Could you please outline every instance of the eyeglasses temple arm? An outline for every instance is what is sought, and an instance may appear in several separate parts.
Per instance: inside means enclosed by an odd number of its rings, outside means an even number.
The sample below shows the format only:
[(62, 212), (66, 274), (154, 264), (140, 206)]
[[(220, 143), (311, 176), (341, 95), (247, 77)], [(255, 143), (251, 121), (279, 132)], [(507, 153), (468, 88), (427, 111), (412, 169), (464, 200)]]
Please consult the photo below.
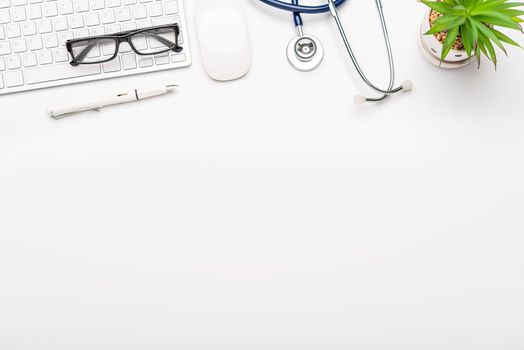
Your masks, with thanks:
[(169, 47), (174, 46), (175, 46), (175, 50), (179, 48), (178, 43), (178, 33), (176, 33), (176, 43), (174, 43), (171, 41), (161, 36), (154, 33), (149, 33), (163, 44)]
[(75, 61), (80, 61), (84, 59), (94, 46), (98, 45), (98, 44), (96, 40), (92, 40), (78, 55), (74, 55), (73, 57)]

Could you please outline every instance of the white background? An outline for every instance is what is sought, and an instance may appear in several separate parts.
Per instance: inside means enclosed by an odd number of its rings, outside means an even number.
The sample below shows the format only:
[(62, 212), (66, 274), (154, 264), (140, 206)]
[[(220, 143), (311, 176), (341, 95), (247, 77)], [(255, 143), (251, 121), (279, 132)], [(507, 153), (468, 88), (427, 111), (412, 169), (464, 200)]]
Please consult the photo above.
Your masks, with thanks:
[[(244, 2), (252, 41), (253, 65), (247, 78), (223, 85), (209, 80), (201, 67), (193, 20), (196, 0), (186, 0), (194, 62), (191, 68), (5, 96), (0, 101), (0, 350), (86, 349), (281, 349), (524, 350), (524, 175), (523, 50), (511, 49), (509, 59), (501, 55), (497, 73), (486, 61), (479, 72), (475, 66), (451, 72), (439, 70), (423, 60), (415, 43), (425, 8), (414, 1), (383, 0), (401, 80), (412, 79), (417, 89), (378, 105), (352, 106), (352, 96), (364, 90), (343, 52), (336, 28), (328, 16), (306, 17), (306, 32), (319, 36), (324, 42), (327, 57), (318, 71), (305, 74), (293, 70), (284, 58), (285, 45), (295, 33), (288, 16), (252, 0)], [(370, 1), (353, 0), (340, 10), (352, 42), (370, 76), (385, 83), (386, 66), (374, 4)], [(45, 115), (48, 104), (137, 87), (151, 87), (176, 82), (182, 86), (174, 95), (55, 121)]]

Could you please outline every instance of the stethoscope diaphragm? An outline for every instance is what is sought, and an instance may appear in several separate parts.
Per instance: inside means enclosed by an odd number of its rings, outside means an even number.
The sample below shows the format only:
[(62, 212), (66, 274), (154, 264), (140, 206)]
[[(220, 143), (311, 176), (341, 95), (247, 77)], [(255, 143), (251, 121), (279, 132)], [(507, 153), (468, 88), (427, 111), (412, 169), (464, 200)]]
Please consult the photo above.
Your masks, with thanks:
[(324, 53), (323, 45), (321, 44), (320, 40), (313, 36), (309, 35), (298, 35), (289, 42), (287, 49), (287, 56), (289, 61), (293, 67), (300, 71), (309, 71), (313, 70), (319, 66), (323, 59)]

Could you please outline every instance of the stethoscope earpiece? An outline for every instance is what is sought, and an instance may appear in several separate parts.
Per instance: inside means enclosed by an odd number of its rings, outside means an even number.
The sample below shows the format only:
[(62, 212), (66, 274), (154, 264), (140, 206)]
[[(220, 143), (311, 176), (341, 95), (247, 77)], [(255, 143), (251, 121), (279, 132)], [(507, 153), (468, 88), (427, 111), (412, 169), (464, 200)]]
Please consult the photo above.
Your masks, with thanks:
[(414, 86), (413, 82), (410, 80), (408, 80), (404, 82), (403, 81), (402, 85), (401, 85), (404, 92), (407, 92), (412, 90)]
[(367, 102), (367, 98), (365, 96), (359, 95), (355, 95), (354, 98), (354, 104), (359, 105), (365, 104)]

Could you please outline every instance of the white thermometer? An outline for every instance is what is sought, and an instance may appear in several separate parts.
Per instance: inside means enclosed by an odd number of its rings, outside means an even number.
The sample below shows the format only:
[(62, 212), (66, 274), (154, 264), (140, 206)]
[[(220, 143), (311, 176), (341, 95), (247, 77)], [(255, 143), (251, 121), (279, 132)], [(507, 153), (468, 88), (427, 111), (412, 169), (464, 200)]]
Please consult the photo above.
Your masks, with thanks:
[(139, 90), (135, 89), (128, 92), (119, 93), (101, 98), (96, 98), (73, 103), (50, 107), (48, 111), (50, 116), (56, 119), (60, 119), (74, 114), (86, 111), (95, 110), (97, 111), (105, 107), (110, 106), (146, 99), (153, 97), (167, 94), (175, 90), (178, 85), (168, 85), (159, 89), (147, 90)]

